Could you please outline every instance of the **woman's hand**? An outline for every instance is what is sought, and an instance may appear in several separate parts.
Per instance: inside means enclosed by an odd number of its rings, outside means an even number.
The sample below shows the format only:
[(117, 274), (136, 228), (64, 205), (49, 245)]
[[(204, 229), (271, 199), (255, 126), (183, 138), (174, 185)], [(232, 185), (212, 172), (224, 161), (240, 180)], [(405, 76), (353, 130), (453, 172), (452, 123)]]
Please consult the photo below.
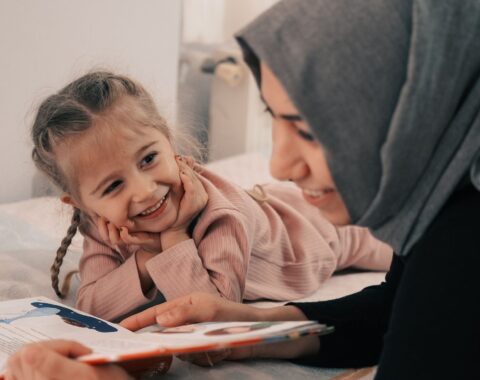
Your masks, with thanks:
[[(212, 294), (197, 292), (153, 307), (127, 318), (120, 323), (123, 327), (134, 331), (157, 323), (163, 327), (172, 327), (187, 324), (214, 321), (259, 321), (306, 320), (305, 315), (297, 308), (293, 306), (284, 306), (266, 309), (255, 308), (244, 304), (233, 302)], [(181, 356), (182, 359), (187, 360), (199, 365), (210, 366), (223, 359), (234, 360), (253, 358), (293, 358), (311, 354), (318, 351), (319, 345), (319, 339), (315, 336), (311, 336), (292, 341), (266, 345), (251, 346), (205, 353), (190, 354)]]
[(73, 358), (90, 353), (91, 350), (76, 342), (60, 340), (51, 340), (27, 345), (11, 356), (7, 362), (5, 380), (20, 380), (77, 379), (114, 379), (118, 380), (127, 379), (131, 379), (126, 372), (119, 367), (114, 365), (94, 366), (76, 361)]
[(268, 309), (262, 309), (251, 307), (247, 305), (230, 301), (213, 294), (196, 292), (189, 295), (172, 300), (152, 307), (129, 317), (120, 323), (124, 327), (133, 331), (152, 325), (157, 323), (163, 327), (172, 327), (194, 323), (214, 321), (255, 321), (268, 320)]
[(192, 221), (205, 207), (208, 201), (208, 195), (204, 187), (193, 168), (194, 163), (191, 159), (181, 156), (177, 156), (176, 158), (180, 173), (180, 177), (184, 191), (184, 194), (180, 202), (177, 218), (173, 225), (166, 230), (162, 231), (160, 235), (162, 250), (165, 250), (178, 243), (189, 238), (187, 231), (189, 226)]

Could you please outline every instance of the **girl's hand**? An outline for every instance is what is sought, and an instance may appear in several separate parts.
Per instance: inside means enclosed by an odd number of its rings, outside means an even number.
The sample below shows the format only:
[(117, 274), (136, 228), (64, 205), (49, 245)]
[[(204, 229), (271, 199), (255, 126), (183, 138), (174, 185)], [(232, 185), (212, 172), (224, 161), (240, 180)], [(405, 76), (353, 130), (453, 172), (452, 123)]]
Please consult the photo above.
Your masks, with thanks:
[(191, 222), (206, 206), (208, 199), (208, 195), (202, 183), (198, 178), (196, 173), (193, 169), (193, 160), (179, 156), (176, 157), (180, 172), (180, 177), (184, 190), (184, 194), (180, 202), (178, 214), (176, 222), (169, 228), (173, 230), (186, 230)]
[(5, 380), (24, 380), (73, 379), (131, 379), (124, 370), (117, 366), (112, 365), (100, 366), (94, 366), (76, 361), (73, 358), (90, 353), (91, 350), (75, 342), (59, 340), (51, 340), (27, 345), (11, 356), (7, 362)]
[(162, 252), (161, 251), (160, 233), (140, 232), (129, 232), (127, 227), (121, 227), (119, 228), (103, 217), (98, 216), (96, 222), (100, 236), (107, 244), (116, 247), (120, 247), (123, 245), (137, 245), (149, 252), (156, 253)]
[(125, 244), (132, 245), (137, 245), (147, 251), (151, 253), (160, 253), (162, 250), (161, 242), (160, 233), (143, 232), (129, 232), (127, 227), (120, 227), (120, 236), (122, 240)]
[(174, 224), (168, 229), (161, 233), (162, 250), (167, 249), (178, 242), (189, 238), (187, 231), (189, 226), (192, 221), (206, 206), (208, 199), (208, 195), (202, 183), (193, 169), (193, 160), (180, 156), (176, 157), (180, 172), (180, 177), (184, 191), (184, 194), (180, 202), (177, 218)]

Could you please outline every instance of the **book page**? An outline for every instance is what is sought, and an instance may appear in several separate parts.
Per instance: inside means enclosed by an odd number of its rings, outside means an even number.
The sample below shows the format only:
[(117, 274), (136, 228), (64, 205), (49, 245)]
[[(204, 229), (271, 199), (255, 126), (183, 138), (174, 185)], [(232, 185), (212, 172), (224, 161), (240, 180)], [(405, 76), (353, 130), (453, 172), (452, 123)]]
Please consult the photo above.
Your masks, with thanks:
[(65, 339), (77, 341), (91, 348), (95, 353), (105, 355), (112, 355), (129, 352), (134, 352), (140, 349), (155, 349), (159, 344), (151, 344), (142, 342), (138, 335), (118, 326), (68, 307), (44, 297), (23, 299), (0, 302), (0, 372), (3, 371), (4, 365), (10, 355), (26, 344), (49, 339)]

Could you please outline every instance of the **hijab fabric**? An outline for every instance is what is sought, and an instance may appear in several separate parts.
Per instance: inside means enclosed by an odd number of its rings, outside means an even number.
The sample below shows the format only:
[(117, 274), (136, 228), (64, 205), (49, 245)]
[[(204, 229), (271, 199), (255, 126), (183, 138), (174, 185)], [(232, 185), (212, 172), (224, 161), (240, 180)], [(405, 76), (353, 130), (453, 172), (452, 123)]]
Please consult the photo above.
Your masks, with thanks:
[(462, 179), (467, 177), (480, 190), (480, 0), (284, 0), (269, 9), (237, 35), (246, 61), (260, 84), (259, 61), (265, 62), (283, 85), (295, 105), (324, 149), (333, 180), (346, 205), (353, 223), (369, 227), (375, 236), (391, 245), (397, 254), (405, 256), (423, 234)]

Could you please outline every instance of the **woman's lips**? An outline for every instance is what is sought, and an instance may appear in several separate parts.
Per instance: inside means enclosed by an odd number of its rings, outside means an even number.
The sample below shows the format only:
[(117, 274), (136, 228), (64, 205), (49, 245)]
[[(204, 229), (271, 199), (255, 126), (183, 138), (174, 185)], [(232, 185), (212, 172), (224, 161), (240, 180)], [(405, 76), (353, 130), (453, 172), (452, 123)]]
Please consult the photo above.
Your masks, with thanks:
[(337, 192), (333, 189), (318, 190), (302, 189), (302, 193), (305, 200), (309, 203), (319, 208), (320, 208), (331, 202), (332, 198)]

